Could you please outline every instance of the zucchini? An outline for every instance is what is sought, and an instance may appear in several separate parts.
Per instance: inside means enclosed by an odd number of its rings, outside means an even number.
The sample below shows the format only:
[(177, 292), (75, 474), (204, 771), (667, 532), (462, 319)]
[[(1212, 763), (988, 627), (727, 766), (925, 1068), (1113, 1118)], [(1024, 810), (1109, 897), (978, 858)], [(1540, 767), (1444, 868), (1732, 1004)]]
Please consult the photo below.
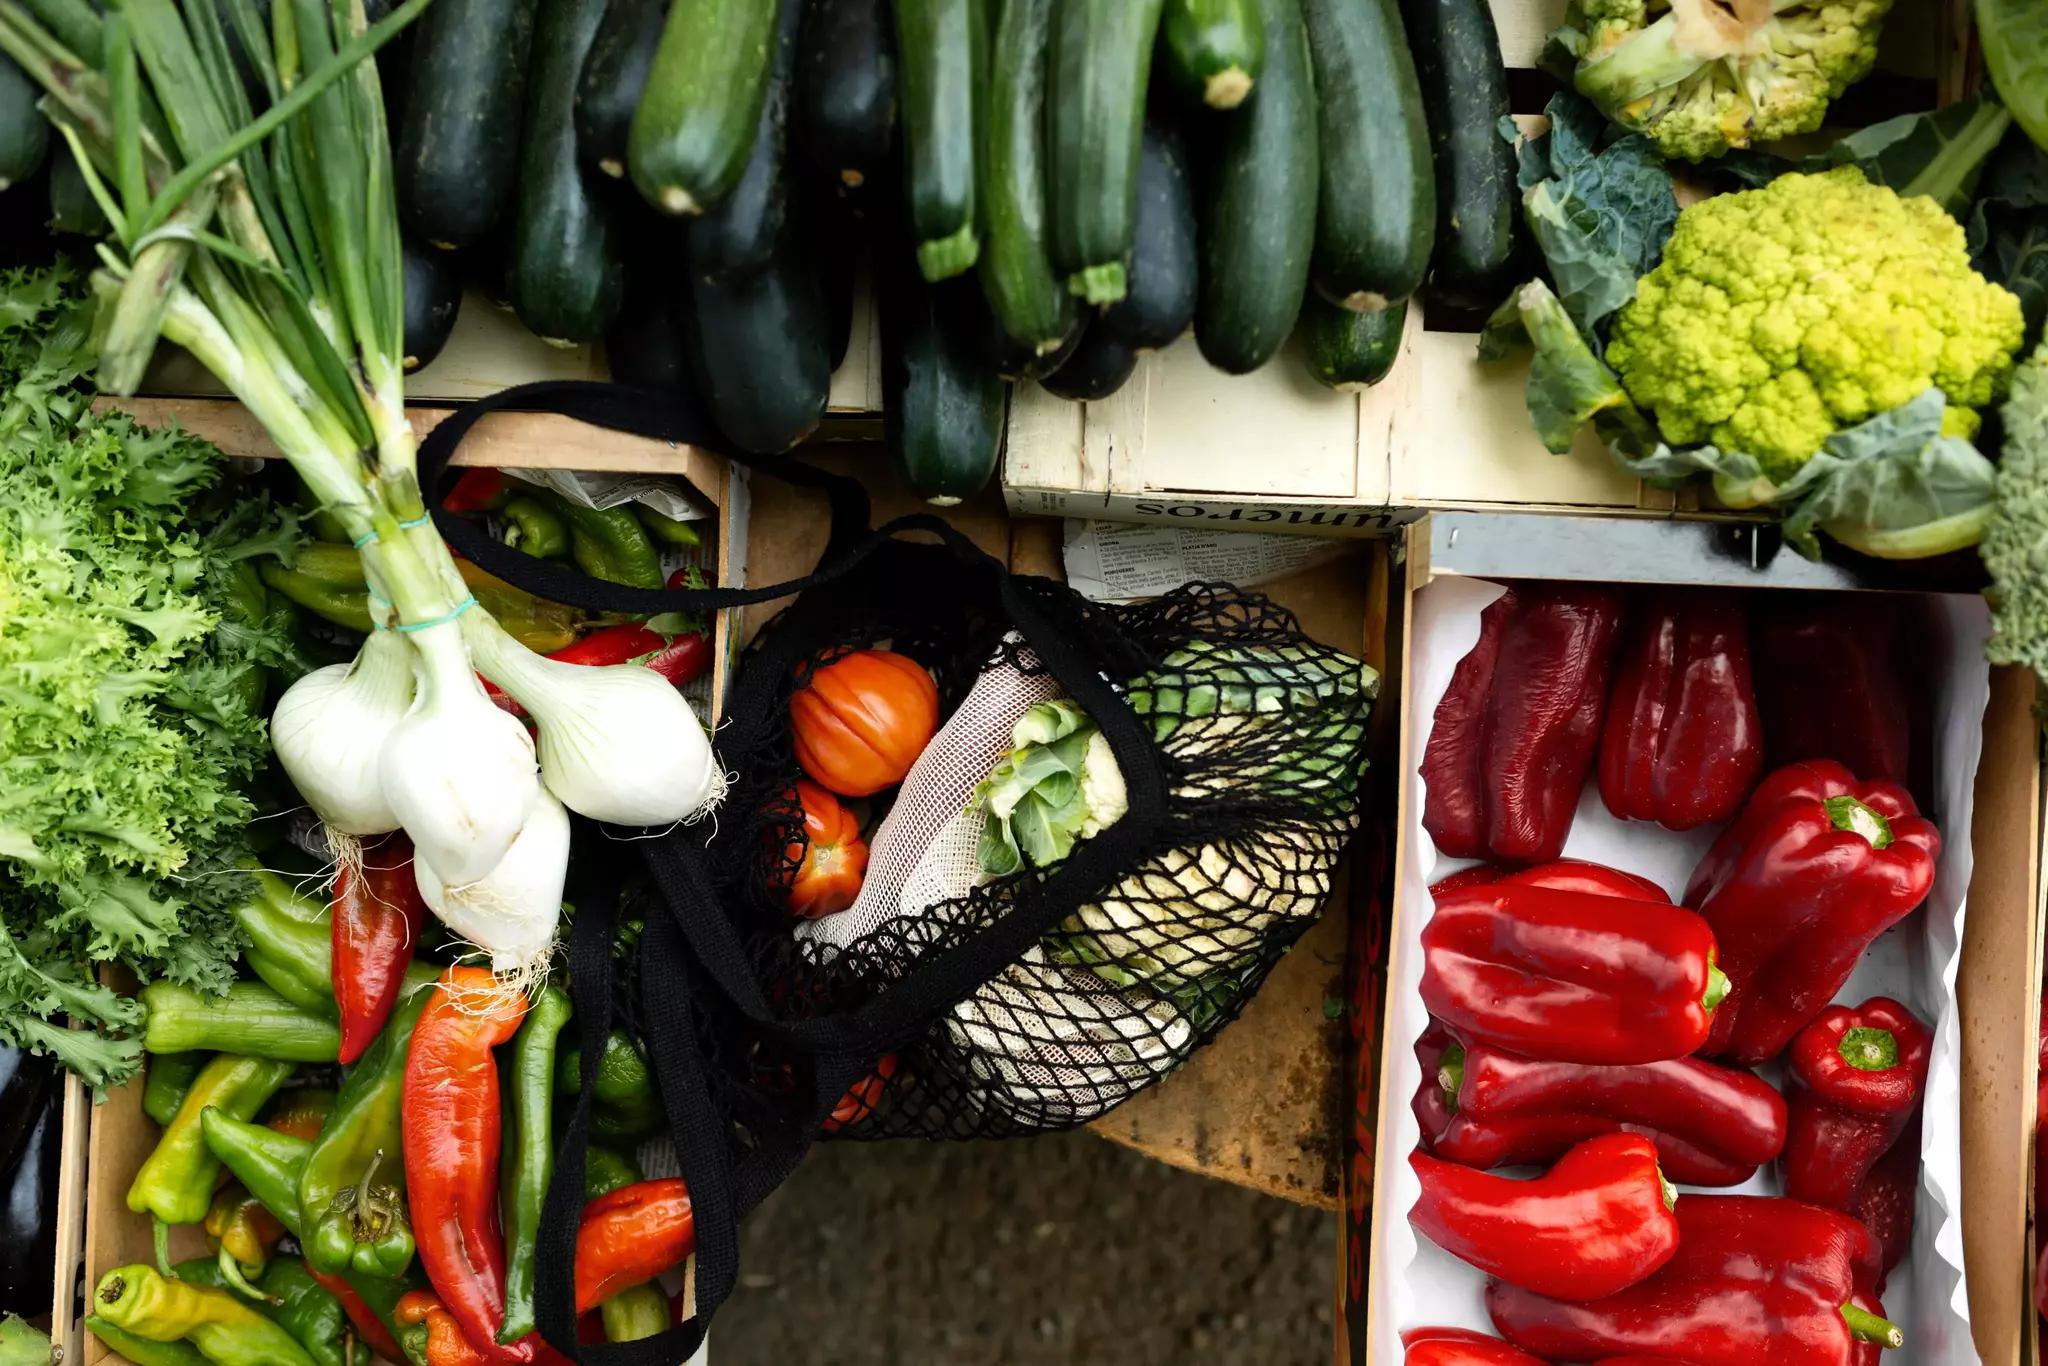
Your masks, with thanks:
[(1041, 354), (1033, 348), (1019, 343), (991, 318), (993, 330), (989, 343), (996, 371), (1001, 378), (1012, 382), (1032, 380), (1053, 373), (1066, 363), (1089, 326), (1085, 320), (1077, 317), (1075, 325), (1054, 350)]
[(787, 230), (767, 269), (750, 278), (716, 282), (690, 268), (690, 351), (694, 358), (696, 386), (717, 426), (733, 444), (754, 453), (773, 454), (788, 450), (815, 429), (824, 412), (831, 379), (826, 299), (813, 262), (799, 233)]
[(1258, 0), (1166, 0), (1161, 22), (1162, 56), (1170, 79), (1188, 94), (1214, 109), (1234, 109), (1251, 93), (1263, 63), (1264, 47)]
[(904, 129), (909, 226), (916, 242), (919, 268), (926, 281), (938, 281), (966, 272), (978, 259), (976, 175), (977, 120), (982, 116), (988, 68), (988, 30), (983, 0), (892, 0)]
[(1357, 392), (1381, 382), (1391, 370), (1399, 353), (1408, 306), (1406, 299), (1374, 311), (1355, 311), (1314, 294), (1306, 300), (1296, 331), (1309, 372), (1319, 383), (1342, 392)]
[(884, 285), (880, 299), (882, 329), (885, 440), (908, 487), (936, 506), (952, 506), (979, 492), (992, 476), (1001, 452), (1009, 387), (997, 371), (990, 343), (997, 331), (976, 282), (964, 280), (933, 284), (900, 270)]
[(529, 83), (509, 282), (514, 308), (524, 326), (552, 344), (565, 346), (598, 340), (616, 315), (623, 294), (617, 235), (608, 206), (600, 202), (580, 170), (573, 113), (576, 90), (604, 5), (604, 0), (541, 0)]
[(451, 333), (462, 301), (463, 275), (459, 256), (405, 238), (401, 241), (403, 278), (403, 370), (409, 374), (430, 364), (442, 350)]
[(1421, 89), (1433, 148), (1438, 220), (1431, 281), (1432, 295), (1458, 307), (1491, 308), (1514, 282), (1519, 212), (1514, 149), (1497, 130), (1510, 111), (1506, 74), (1488, 0), (1401, 0), (1402, 14)]
[(49, 147), (49, 126), (38, 105), (42, 89), (10, 58), (0, 55), (0, 190), (27, 180), (41, 168)]
[(667, 17), (670, 0), (609, 0), (578, 81), (574, 111), (578, 149), (583, 164), (597, 175), (616, 180), (625, 177), (629, 133)]
[(982, 284), (994, 316), (1010, 339), (1034, 357), (1055, 353), (1073, 332), (1079, 319), (1073, 298), (1048, 255), (1044, 152), (1046, 57), (1050, 23), (1057, 0), (999, 0), (991, 63), (991, 86), (978, 157), (979, 196), (988, 238), (979, 265)]
[(1100, 326), (1098, 322), (1087, 327), (1066, 363), (1041, 380), (1042, 387), (1058, 397), (1072, 401), (1093, 401), (1107, 398), (1123, 387), (1135, 370), (1139, 357), (1138, 351)]
[(1195, 328), (1198, 345), (1209, 363), (1229, 373), (1248, 373), (1273, 357), (1292, 330), (1307, 286), (1318, 194), (1317, 116), (1306, 33), (1297, 0), (1261, 0), (1266, 55), (1257, 98), (1221, 118), (1200, 219), (1200, 276)]
[(629, 131), (628, 165), (634, 184), (648, 201), (670, 215), (696, 215), (724, 198), (740, 180), (753, 146), (765, 96), (781, 8), (798, 0), (682, 0), (670, 9)]
[(49, 227), (56, 232), (89, 236), (102, 235), (107, 229), (107, 220), (99, 203), (92, 195), (75, 157), (67, 145), (52, 152), (50, 163), (49, 190), (51, 213)]
[(782, 0), (758, 123), (745, 169), (730, 193), (687, 224), (688, 255), (694, 270), (720, 280), (758, 274), (768, 266), (788, 215), (787, 128), (798, 22), (802, 14), (797, 0)]
[(537, 0), (437, 0), (416, 24), (408, 91), (394, 151), (394, 174), (406, 229), (423, 242), (446, 250), (467, 246), (481, 239), (504, 218), (513, 198), (521, 139), (521, 118)]
[(1193, 198), (1185, 151), (1176, 128), (1161, 119), (1148, 119), (1140, 156), (1129, 283), (1125, 297), (1103, 310), (1096, 327), (1138, 352), (1162, 349), (1186, 332), (1193, 320), (1197, 296), (1197, 236)]
[(1111, 304), (1125, 295), (1149, 69), (1158, 30), (1161, 0), (1061, 0), (1052, 35), (1048, 130), (1052, 195), (1051, 242), (1055, 264), (1069, 276), (1069, 289), (1092, 304)]
[(857, 190), (886, 169), (892, 152), (896, 121), (896, 59), (889, 0), (808, 0), (800, 38), (799, 72), (796, 93), (801, 140), (810, 159), (844, 189)]
[(638, 214), (620, 217), (625, 244), (625, 297), (619, 313), (604, 338), (606, 369), (613, 382), (666, 392), (694, 392), (688, 284), (675, 268), (678, 227), (671, 221), (637, 204)]
[(1427, 271), (1436, 223), (1435, 180), (1420, 89), (1395, 0), (1302, 0), (1320, 114), (1319, 145), (1321, 168), (1312, 277), (1322, 295), (1351, 309), (1369, 312), (1406, 298), (1420, 286)]
[(844, 362), (849, 349), (854, 322), (857, 279), (867, 244), (863, 223), (836, 195), (814, 189), (800, 197), (797, 208), (807, 229), (810, 257), (818, 274), (825, 301), (826, 333), (829, 368), (835, 373)]

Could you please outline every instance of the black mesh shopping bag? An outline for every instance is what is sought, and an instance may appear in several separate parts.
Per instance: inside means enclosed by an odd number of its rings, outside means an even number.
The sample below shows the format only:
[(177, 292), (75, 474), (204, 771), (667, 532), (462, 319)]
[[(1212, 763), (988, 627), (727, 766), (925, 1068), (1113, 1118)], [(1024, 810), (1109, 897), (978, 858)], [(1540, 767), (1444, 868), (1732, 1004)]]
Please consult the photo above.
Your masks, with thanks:
[[(1230, 1020), (1323, 906), (1335, 865), (1356, 826), (1376, 677), (1356, 660), (1308, 640), (1288, 611), (1224, 585), (1194, 584), (1142, 605), (1095, 605), (1050, 579), (1016, 575), (934, 516), (905, 516), (872, 531), (859, 485), (794, 461), (741, 461), (756, 473), (821, 489), (831, 503), (833, 534), (815, 572), (785, 585), (673, 592), (625, 589), (519, 554), (446, 512), (436, 519), (456, 550), (519, 587), (584, 608), (621, 612), (700, 611), (788, 599), (743, 657), (712, 744), (732, 784), (714, 819), (667, 831), (579, 831), (568, 967), (584, 1066), (583, 1090), (562, 1134), (542, 1232), (539, 1290), (543, 1334), (565, 1356), (603, 1366), (652, 1366), (688, 1356), (738, 1277), (737, 1222), (791, 1172), (815, 1137), (1003, 1137), (1067, 1128), (1093, 1119), (1172, 1071)], [(597, 1060), (615, 1024), (636, 1032), (647, 1050), (697, 1219), (696, 1317), (657, 1340), (581, 1350), (574, 1343), (573, 1257)], [(851, 908), (816, 920), (791, 917), (784, 899), (803, 836), (789, 700), (819, 667), (871, 647), (910, 656), (936, 680), (942, 724), (891, 798), (876, 805), (866, 877)], [(544, 383), (513, 390), (450, 417), (421, 447), (423, 479), (436, 484), (467, 427), (493, 407), (546, 408), (615, 429), (718, 448), (706, 421), (671, 398), (605, 385)], [(613, 953), (623, 886), (639, 882), (645, 926), (630, 955)]]

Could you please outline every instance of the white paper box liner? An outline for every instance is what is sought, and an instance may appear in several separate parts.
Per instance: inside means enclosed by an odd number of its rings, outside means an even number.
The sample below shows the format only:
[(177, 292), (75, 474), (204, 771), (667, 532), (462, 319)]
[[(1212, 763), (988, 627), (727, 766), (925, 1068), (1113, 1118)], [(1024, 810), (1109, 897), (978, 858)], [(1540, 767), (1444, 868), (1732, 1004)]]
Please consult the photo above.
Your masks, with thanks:
[[(1881, 993), (1902, 1000), (1936, 1028), (1925, 1102), (1921, 1186), (1910, 1256), (1892, 1273), (1882, 1302), (1907, 1335), (1905, 1349), (1884, 1354), (1888, 1366), (1975, 1366), (1964, 1280), (1961, 1223), (1959, 1019), (1955, 989), (1967, 890), (1972, 870), (1971, 813), (1990, 679), (1983, 652), (1989, 612), (1975, 596), (1927, 595), (1898, 598), (1901, 609), (1915, 612), (1933, 697), (1935, 821), (1944, 841), (1935, 885), (1926, 905), (1877, 940), (1837, 999), (1855, 1003)], [(1441, 858), (1421, 826), (1425, 784), (1413, 768), (1404, 775), (1407, 827), (1397, 877), (1401, 920), (1391, 952), (1386, 1034), (1391, 1046), (1383, 1084), (1370, 1310), (1374, 1366), (1398, 1366), (1401, 1331), (1426, 1324), (1492, 1330), (1483, 1305), (1484, 1276), (1415, 1233), (1406, 1219), (1420, 1192), (1407, 1158), (1420, 1140), (1410, 1103), (1421, 1077), (1412, 1046), (1429, 1022), (1418, 991), (1422, 967), (1420, 935), (1432, 909), (1428, 885), (1468, 862)], [(1447, 576), (1417, 592), (1407, 657), (1411, 678), (1404, 753), (1418, 767), (1437, 707), (1456, 665), (1478, 639), (1480, 612), (1503, 591), (1494, 583)], [(1719, 826), (1679, 834), (1610, 816), (1589, 780), (1563, 853), (1650, 877), (1676, 898)], [(1777, 1174), (1768, 1167), (1739, 1193), (1779, 1194)], [(1776, 1066), (1759, 1071), (1775, 1084), (1783, 1080)]]

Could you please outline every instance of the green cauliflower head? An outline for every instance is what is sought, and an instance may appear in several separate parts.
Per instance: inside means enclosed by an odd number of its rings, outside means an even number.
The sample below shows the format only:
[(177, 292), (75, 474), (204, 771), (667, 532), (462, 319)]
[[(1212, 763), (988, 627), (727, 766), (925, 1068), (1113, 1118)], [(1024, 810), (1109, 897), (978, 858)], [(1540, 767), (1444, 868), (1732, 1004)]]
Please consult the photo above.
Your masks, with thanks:
[(1947, 394), (1951, 434), (1968, 437), (1977, 427), (1974, 411), (2004, 393), (2024, 331), (2019, 299), (1971, 270), (1963, 228), (1929, 197), (1904, 198), (1847, 166), (1820, 174), (1787, 174), (1760, 189), (1715, 196), (1684, 209), (1658, 265), (1638, 282), (1634, 299), (1617, 313), (1606, 357), (1637, 404), (1653, 411), (1660, 433), (1673, 446), (1713, 445), (1755, 456), (1771, 482), (1780, 484), (1816, 453), (1831, 433), (1902, 405), (1932, 386)]
[(1756, 143), (1812, 132), (1820, 126), (1829, 102), (1868, 73), (1876, 57), (1878, 35), (1892, 0), (1578, 0), (1569, 26), (1556, 36), (1577, 60), (1574, 86), (1617, 123), (1650, 137), (1666, 156), (1697, 160)]

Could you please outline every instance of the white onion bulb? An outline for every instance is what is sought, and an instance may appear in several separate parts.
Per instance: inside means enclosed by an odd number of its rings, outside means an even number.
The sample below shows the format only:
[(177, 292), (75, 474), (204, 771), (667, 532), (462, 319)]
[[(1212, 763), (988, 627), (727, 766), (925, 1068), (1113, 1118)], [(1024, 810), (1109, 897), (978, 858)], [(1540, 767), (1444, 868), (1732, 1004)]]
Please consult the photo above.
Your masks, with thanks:
[(325, 825), (352, 836), (370, 836), (396, 830), (402, 822), (382, 789), (380, 755), (389, 736), (407, 712), (415, 691), (410, 647), (402, 636), (382, 630), (370, 634), (354, 661), (316, 669), (285, 690), (271, 717), (272, 744), (288, 777)]
[(570, 845), (570, 826), (566, 810), (550, 795), (542, 791), (533, 805), (526, 824), (501, 860), (480, 880), (449, 886), (422, 852), (415, 855), (414, 875), (424, 901), (452, 932), (490, 954), (494, 972), (523, 979), (536, 974), (548, 961), (560, 912)]

